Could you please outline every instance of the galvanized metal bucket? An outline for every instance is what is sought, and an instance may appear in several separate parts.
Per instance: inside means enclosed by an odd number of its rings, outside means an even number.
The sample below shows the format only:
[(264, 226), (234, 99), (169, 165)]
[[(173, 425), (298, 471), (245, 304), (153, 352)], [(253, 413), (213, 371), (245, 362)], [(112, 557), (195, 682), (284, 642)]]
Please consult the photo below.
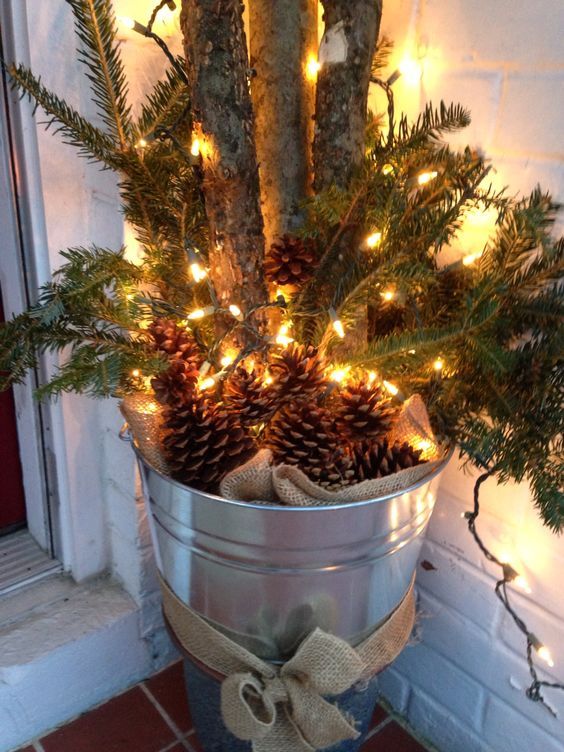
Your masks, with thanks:
[(332, 507), (286, 507), (231, 501), (181, 485), (150, 466), (137, 451), (159, 571), (179, 599), (218, 628), (265, 660), (280, 661), (292, 654), (302, 638), (317, 626), (356, 645), (375, 629), (397, 607), (407, 591), (415, 569), (425, 531), (435, 504), (441, 473), (449, 458), (421, 481), (400, 494)]

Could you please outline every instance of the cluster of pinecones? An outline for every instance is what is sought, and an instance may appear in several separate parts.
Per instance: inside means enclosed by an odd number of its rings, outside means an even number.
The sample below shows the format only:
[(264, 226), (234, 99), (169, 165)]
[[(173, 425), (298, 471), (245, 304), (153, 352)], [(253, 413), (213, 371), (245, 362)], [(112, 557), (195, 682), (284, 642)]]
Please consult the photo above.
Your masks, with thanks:
[(381, 477), (421, 463), (420, 453), (408, 445), (390, 444), (386, 438), (396, 411), (376, 386), (362, 379), (338, 388), (328, 379), (327, 364), (314, 347), (292, 343), (284, 350), (272, 354), (267, 365), (239, 365), (221, 382), (217, 392), (201, 392), (198, 387), (199, 371), (204, 359), (196, 342), (190, 333), (171, 320), (158, 319), (148, 328), (155, 348), (168, 356), (169, 367), (151, 381), (155, 397), (164, 407), (164, 449), (173, 477), (188, 485), (215, 492), (223, 475), (248, 460), (261, 446), (271, 449), (275, 464), (297, 465), (310, 479), (327, 488), (334, 489), (363, 480)]

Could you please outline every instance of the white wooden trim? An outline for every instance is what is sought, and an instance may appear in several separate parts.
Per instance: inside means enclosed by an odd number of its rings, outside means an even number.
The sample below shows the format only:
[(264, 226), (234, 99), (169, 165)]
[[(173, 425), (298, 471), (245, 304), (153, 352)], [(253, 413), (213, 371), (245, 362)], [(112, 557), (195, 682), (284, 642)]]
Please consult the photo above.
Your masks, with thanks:
[[(61, 560), (67, 569), (72, 566), (72, 544), (69, 524), (65, 524), (65, 512), (68, 508), (66, 455), (62, 409), (58, 403), (45, 404), (40, 407), (35, 403), (32, 394), (34, 382), (45, 378), (52, 369), (54, 358), (43, 357), (35, 377), (31, 376), (26, 383), (15, 388), (16, 409), (27, 506), (28, 526), (31, 533), (40, 545)], [(11, 300), (6, 302), (6, 312), (20, 312), (39, 287), (51, 278), (36, 127), (31, 102), (12, 93), (9, 97), (10, 118), (12, 127), (13, 151), (16, 165), (19, 208), (22, 213), (20, 227), (13, 227), (16, 233), (20, 230), (23, 254), (9, 254), (18, 258), (18, 266), (0, 261), (0, 271), (6, 281), (2, 289), (10, 290)], [(6, 59), (28, 64), (30, 59), (26, 3), (19, 0), (0, 1), (0, 21)], [(12, 225), (16, 219), (13, 210)]]

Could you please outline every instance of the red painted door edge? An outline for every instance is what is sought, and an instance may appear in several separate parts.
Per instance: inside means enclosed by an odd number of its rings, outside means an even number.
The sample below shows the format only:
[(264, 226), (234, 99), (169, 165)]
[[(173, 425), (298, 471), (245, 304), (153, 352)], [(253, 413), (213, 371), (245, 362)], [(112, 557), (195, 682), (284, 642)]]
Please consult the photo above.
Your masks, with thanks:
[[(25, 525), (26, 517), (25, 500), (18, 441), (15, 407), (12, 389), (0, 393), (0, 536)], [(0, 323), (4, 323), (4, 314), (0, 293)]]

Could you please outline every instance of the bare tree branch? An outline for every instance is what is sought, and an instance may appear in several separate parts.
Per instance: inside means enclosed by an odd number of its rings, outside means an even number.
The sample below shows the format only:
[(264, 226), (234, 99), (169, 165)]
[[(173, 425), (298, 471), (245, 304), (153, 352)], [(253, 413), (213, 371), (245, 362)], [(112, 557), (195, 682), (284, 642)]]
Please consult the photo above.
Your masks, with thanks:
[(342, 187), (346, 186), (355, 165), (359, 163), (363, 156), (368, 92), (372, 62), (379, 32), (382, 10), (382, 0), (321, 0), (324, 10), (325, 34), (321, 43), (320, 56), (323, 64), (318, 77), (315, 120), (315, 134), (313, 147), (314, 179), (314, 190), (320, 191), (334, 184)]
[(306, 64), (309, 56), (317, 56), (317, 0), (286, 0), (280, 3), (269, 0), (249, 0), (251, 65), (254, 75), (251, 86), (256, 120), (256, 139), (259, 162), (263, 213), (267, 245), (299, 223), (298, 207), (310, 188), (311, 143), (313, 136), (313, 117), (315, 101), (315, 83), (306, 74)]
[(248, 81), (248, 61), (243, 19), (243, 7), (240, 0), (182, 0), (181, 22), (189, 78), (191, 83), (194, 121), (202, 136), (203, 186), (206, 209), (211, 229), (210, 274), (221, 304), (236, 303), (245, 311), (266, 301), (267, 297), (262, 268), (264, 252), (263, 223), (260, 208), (259, 179), (254, 134), (253, 114)]

